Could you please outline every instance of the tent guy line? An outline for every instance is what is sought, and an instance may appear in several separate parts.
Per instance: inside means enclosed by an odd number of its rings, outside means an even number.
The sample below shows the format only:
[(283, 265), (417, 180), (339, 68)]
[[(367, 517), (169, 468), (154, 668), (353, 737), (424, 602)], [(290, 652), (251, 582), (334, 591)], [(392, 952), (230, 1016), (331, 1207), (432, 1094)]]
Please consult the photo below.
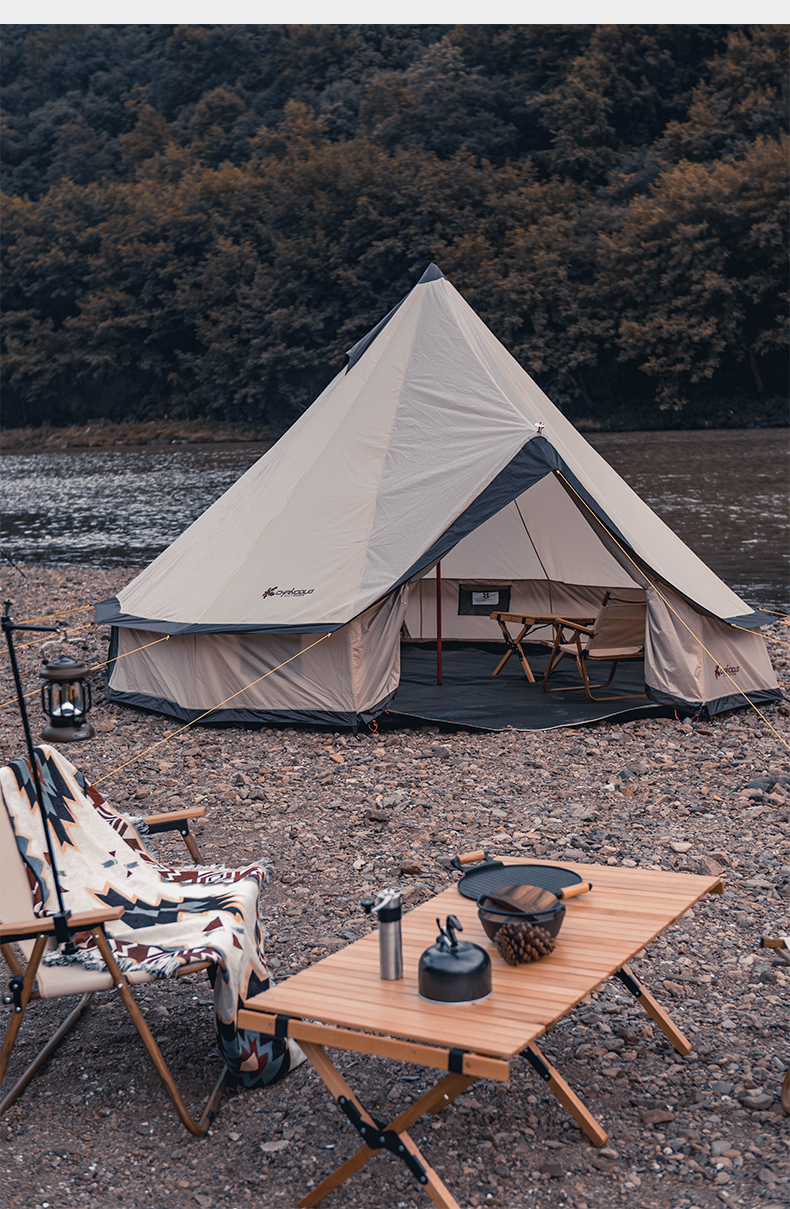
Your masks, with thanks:
[[(686, 629), (691, 636), (711, 659), (715, 659), (715, 657), (662, 592), (655, 580), (651, 580), (644, 570), (635, 561), (627, 549), (620, 544), (615, 535), (612, 535), (612, 539), (619, 547), (627, 559), (629, 559), (649, 583), (653, 589)], [(766, 721), (763, 715), (737, 683), (726, 667), (721, 666), (721, 673), (725, 675), (753, 709)], [(558, 471), (559, 476), (578, 497), (582, 505), (589, 507), (564, 476)]]
[[(96, 671), (107, 666), (111, 660), (106, 660), (88, 667), (88, 672)], [(147, 646), (152, 646), (164, 641), (169, 641), (171, 635), (166, 635), (144, 645)], [(4, 708), (17, 702), (17, 698), (15, 697), (0, 703), (0, 708)], [(34, 696), (40, 691), (39, 687), (23, 695), (25, 699)], [(126, 655), (135, 653), (135, 651), (130, 651), (125, 653)], [(28, 646), (35, 645), (30, 643), (23, 645)], [(90, 622), (92, 626), (96, 622)], [(118, 658), (122, 658), (126, 656), (118, 656)], [(145, 648), (136, 648), (140, 650)], [(88, 628), (86, 627), (77, 627), (80, 628)]]
[[(60, 612), (53, 613), (30, 619), (20, 624), (30, 625), (49, 620), (53, 618), (68, 616), (78, 612), (86, 611), (95, 607), (91, 605), (79, 606)], [(89, 623), (94, 625), (94, 622)]]
[[(187, 730), (201, 720), (222, 707), (240, 693), (244, 692), (259, 681), (255, 681), (240, 689), (232, 696), (212, 707), (199, 717), (191, 720), (181, 727), (165, 736), (154, 744), (132, 757), (124, 763), (111, 770), (92, 783), (97, 784), (102, 783), (146, 754)], [(331, 633), (326, 633), (309, 646), (299, 651), (284, 662), (290, 662), (331, 636)], [(257, 680), (261, 680), (279, 670), (284, 664), (271, 669)]]
[[(86, 629), (96, 624), (94, 620), (82, 626), (72, 626), (63, 628), (61, 641), (68, 641), (68, 636), (78, 631)], [(39, 645), (58, 640), (49, 636), (26, 643), (17, 645), (15, 649), (19, 650), (34, 646)]]
[[(655, 581), (650, 579), (638, 565), (627, 550), (620, 543), (612, 533), (612, 539), (619, 546), (623, 553), (634, 565), (661, 598), (667, 607), (674, 613), (678, 620), (688, 631), (691, 636), (711, 659), (715, 657), (677, 611), (668, 599), (663, 594)], [(771, 730), (785, 747), (790, 751), (790, 744), (776, 729), (749, 697), (747, 693), (742, 690), (726, 667), (720, 665), (722, 674), (726, 676), (748, 704)], [(586, 508), (587, 504), (560, 472), (556, 473), (578, 497), (580, 501)]]

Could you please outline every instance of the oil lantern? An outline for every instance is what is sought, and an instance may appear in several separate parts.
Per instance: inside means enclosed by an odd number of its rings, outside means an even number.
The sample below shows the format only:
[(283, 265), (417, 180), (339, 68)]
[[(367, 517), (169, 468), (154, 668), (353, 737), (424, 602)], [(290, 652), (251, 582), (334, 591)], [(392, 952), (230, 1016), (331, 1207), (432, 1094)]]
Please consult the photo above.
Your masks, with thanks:
[(42, 739), (61, 743), (91, 739), (96, 731), (86, 717), (92, 705), (90, 687), (86, 678), (90, 669), (84, 664), (64, 655), (45, 665), (39, 676), (45, 681), (41, 691), (42, 708), (49, 721), (42, 731)]

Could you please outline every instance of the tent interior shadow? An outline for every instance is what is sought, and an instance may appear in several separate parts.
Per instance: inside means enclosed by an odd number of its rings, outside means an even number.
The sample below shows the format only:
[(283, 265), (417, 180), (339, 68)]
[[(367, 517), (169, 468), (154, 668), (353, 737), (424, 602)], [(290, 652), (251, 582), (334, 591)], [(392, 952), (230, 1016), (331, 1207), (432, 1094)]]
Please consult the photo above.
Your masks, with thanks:
[[(437, 684), (437, 644), (404, 642), (401, 648), (401, 673), (399, 686), (387, 709), (388, 720), (406, 725), (412, 719), (490, 730), (511, 729), (533, 731), (588, 724), (606, 719), (629, 720), (646, 716), (672, 716), (672, 708), (652, 702), (645, 694), (622, 701), (589, 701), (584, 692), (544, 693), (541, 683), (550, 648), (535, 643), (524, 647), (537, 682), (529, 683), (517, 658), (510, 659), (496, 678), (492, 674), (503, 653), (501, 643), (446, 642), (442, 647), (442, 685)], [(644, 666), (642, 660), (618, 664), (611, 687), (625, 694), (637, 694), (644, 689)], [(574, 661), (568, 658), (553, 675), (552, 684), (568, 688), (582, 685)]]

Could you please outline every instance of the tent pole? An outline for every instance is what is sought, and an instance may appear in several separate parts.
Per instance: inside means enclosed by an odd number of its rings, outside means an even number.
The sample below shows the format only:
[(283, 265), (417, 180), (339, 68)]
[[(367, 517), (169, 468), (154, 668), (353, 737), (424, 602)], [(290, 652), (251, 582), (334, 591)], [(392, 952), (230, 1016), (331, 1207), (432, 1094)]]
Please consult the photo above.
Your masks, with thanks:
[(441, 581), (441, 560), (436, 565), (436, 626), (437, 648), (437, 685), (442, 685), (442, 636)]

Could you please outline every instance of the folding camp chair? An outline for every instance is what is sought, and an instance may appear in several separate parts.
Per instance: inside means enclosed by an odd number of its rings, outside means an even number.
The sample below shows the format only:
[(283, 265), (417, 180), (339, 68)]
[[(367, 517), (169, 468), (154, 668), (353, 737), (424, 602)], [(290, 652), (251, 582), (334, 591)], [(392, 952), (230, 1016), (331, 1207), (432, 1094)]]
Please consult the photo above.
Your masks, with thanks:
[[(138, 1031), (181, 1121), (195, 1136), (203, 1136), (211, 1124), (226, 1081), (225, 1069), (213, 1088), (200, 1118), (196, 1121), (188, 1111), (151, 1032), (135, 1000), (131, 985), (154, 981), (152, 974), (140, 971), (121, 973), (105, 932), (105, 925), (124, 916), (124, 906), (73, 914), (68, 919), (69, 936), (89, 933), (94, 939), (107, 970), (92, 970), (78, 964), (44, 965), (44, 955), (55, 948), (53, 918), (34, 915), (34, 896), (4, 800), (0, 811), (0, 951), (12, 975), (3, 1002), (12, 1009), (0, 1052), (0, 1083), (4, 1077), (29, 1001), (64, 996), (80, 996), (79, 1001), (0, 1103), (0, 1116), (14, 1102), (87, 1008), (97, 990), (114, 990), (120, 997)], [(152, 816), (149, 831), (178, 830), (194, 858), (202, 863), (198, 848), (189, 832), (189, 820), (204, 815), (204, 806)], [(176, 977), (211, 968), (215, 963), (207, 960), (179, 966)]]
[[(570, 622), (559, 623), (543, 679), (543, 691), (560, 692), (573, 691), (583, 688), (589, 700), (618, 700), (643, 695), (642, 693), (611, 696), (593, 696), (592, 689), (605, 688), (612, 682), (619, 661), (644, 659), (644, 641), (646, 617), (646, 605), (644, 601), (622, 599), (607, 592), (592, 627)], [(565, 655), (574, 655), (583, 685), (566, 686), (548, 689), (547, 685), (549, 678)], [(592, 684), (588, 678), (587, 664), (592, 661), (610, 662), (611, 666), (608, 677), (604, 682)]]

